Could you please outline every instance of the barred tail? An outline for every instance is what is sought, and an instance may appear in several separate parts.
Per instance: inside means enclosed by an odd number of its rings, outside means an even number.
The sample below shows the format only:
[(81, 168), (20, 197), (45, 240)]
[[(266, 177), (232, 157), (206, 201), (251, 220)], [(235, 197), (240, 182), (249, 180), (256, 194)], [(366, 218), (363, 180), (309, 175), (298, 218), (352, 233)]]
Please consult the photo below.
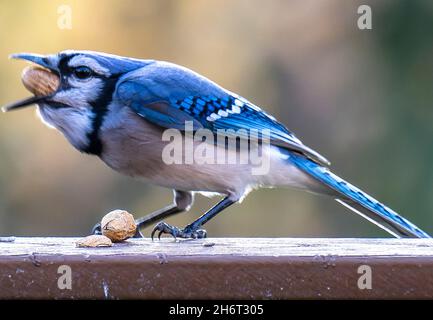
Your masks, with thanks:
[(298, 154), (291, 153), (289, 160), (291, 160), (298, 168), (307, 173), (328, 187), (338, 192), (335, 200), (391, 234), (398, 238), (404, 237), (409, 238), (430, 238), (430, 236), (409, 221), (399, 215), (395, 212), (378, 201), (349, 183), (334, 174), (325, 167), (321, 166), (314, 162)]

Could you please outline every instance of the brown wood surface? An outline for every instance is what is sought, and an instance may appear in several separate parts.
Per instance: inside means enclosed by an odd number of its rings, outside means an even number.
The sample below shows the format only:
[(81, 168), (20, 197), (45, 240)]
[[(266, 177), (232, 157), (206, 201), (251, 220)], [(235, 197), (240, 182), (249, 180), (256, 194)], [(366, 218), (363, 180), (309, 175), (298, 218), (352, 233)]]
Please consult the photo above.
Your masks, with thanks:
[[(226, 299), (350, 299), (433, 298), (433, 240), (425, 239), (347, 239), (255, 238), (212, 238), (201, 240), (187, 240), (174, 242), (171, 238), (153, 242), (148, 239), (132, 239), (109, 248), (76, 248), (75, 243), (79, 238), (0, 238), (0, 298), (30, 298), (34, 299), (95, 298), (207, 299), (211, 298)], [(358, 288), (358, 268), (362, 265), (370, 266), (372, 273), (372, 289), (362, 289)], [(57, 269), (62, 265), (70, 266), (72, 273), (72, 289), (59, 289), (58, 280), (60, 276)]]

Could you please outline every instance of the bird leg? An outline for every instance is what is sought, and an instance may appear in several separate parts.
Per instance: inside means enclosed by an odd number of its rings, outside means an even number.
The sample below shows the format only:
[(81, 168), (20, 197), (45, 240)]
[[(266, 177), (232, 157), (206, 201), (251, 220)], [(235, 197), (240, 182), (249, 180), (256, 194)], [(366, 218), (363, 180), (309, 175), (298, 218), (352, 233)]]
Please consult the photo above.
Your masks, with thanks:
[(222, 200), (192, 223), (186, 226), (182, 229), (168, 224), (162, 221), (157, 224), (152, 231), (151, 235), (152, 241), (155, 234), (158, 230), (158, 240), (163, 233), (172, 235), (175, 238), (188, 238), (197, 239), (204, 238), (208, 235), (205, 230), (199, 228), (226, 208), (236, 202), (227, 196)]

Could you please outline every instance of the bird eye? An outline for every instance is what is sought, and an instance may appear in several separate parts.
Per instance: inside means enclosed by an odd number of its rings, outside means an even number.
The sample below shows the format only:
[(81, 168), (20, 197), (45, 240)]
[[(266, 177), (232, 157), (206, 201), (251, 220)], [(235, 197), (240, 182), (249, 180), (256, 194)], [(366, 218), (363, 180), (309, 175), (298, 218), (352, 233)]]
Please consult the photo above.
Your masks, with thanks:
[(90, 78), (92, 75), (92, 71), (89, 67), (83, 66), (82, 66), (75, 68), (73, 71), (73, 73), (77, 78), (82, 80)]

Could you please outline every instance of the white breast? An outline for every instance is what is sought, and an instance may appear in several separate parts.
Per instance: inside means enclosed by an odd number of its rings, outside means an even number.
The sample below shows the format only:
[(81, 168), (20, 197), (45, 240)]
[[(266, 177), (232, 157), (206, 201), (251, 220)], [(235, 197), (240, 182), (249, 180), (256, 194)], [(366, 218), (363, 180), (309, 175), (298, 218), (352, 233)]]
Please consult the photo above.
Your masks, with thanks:
[(89, 144), (88, 133), (92, 131), (92, 121), (93, 113), (87, 108), (52, 108), (47, 105), (41, 104), (38, 108), (38, 113), (41, 119), (45, 124), (62, 132), (69, 142), (76, 148), (80, 150), (85, 149)]

